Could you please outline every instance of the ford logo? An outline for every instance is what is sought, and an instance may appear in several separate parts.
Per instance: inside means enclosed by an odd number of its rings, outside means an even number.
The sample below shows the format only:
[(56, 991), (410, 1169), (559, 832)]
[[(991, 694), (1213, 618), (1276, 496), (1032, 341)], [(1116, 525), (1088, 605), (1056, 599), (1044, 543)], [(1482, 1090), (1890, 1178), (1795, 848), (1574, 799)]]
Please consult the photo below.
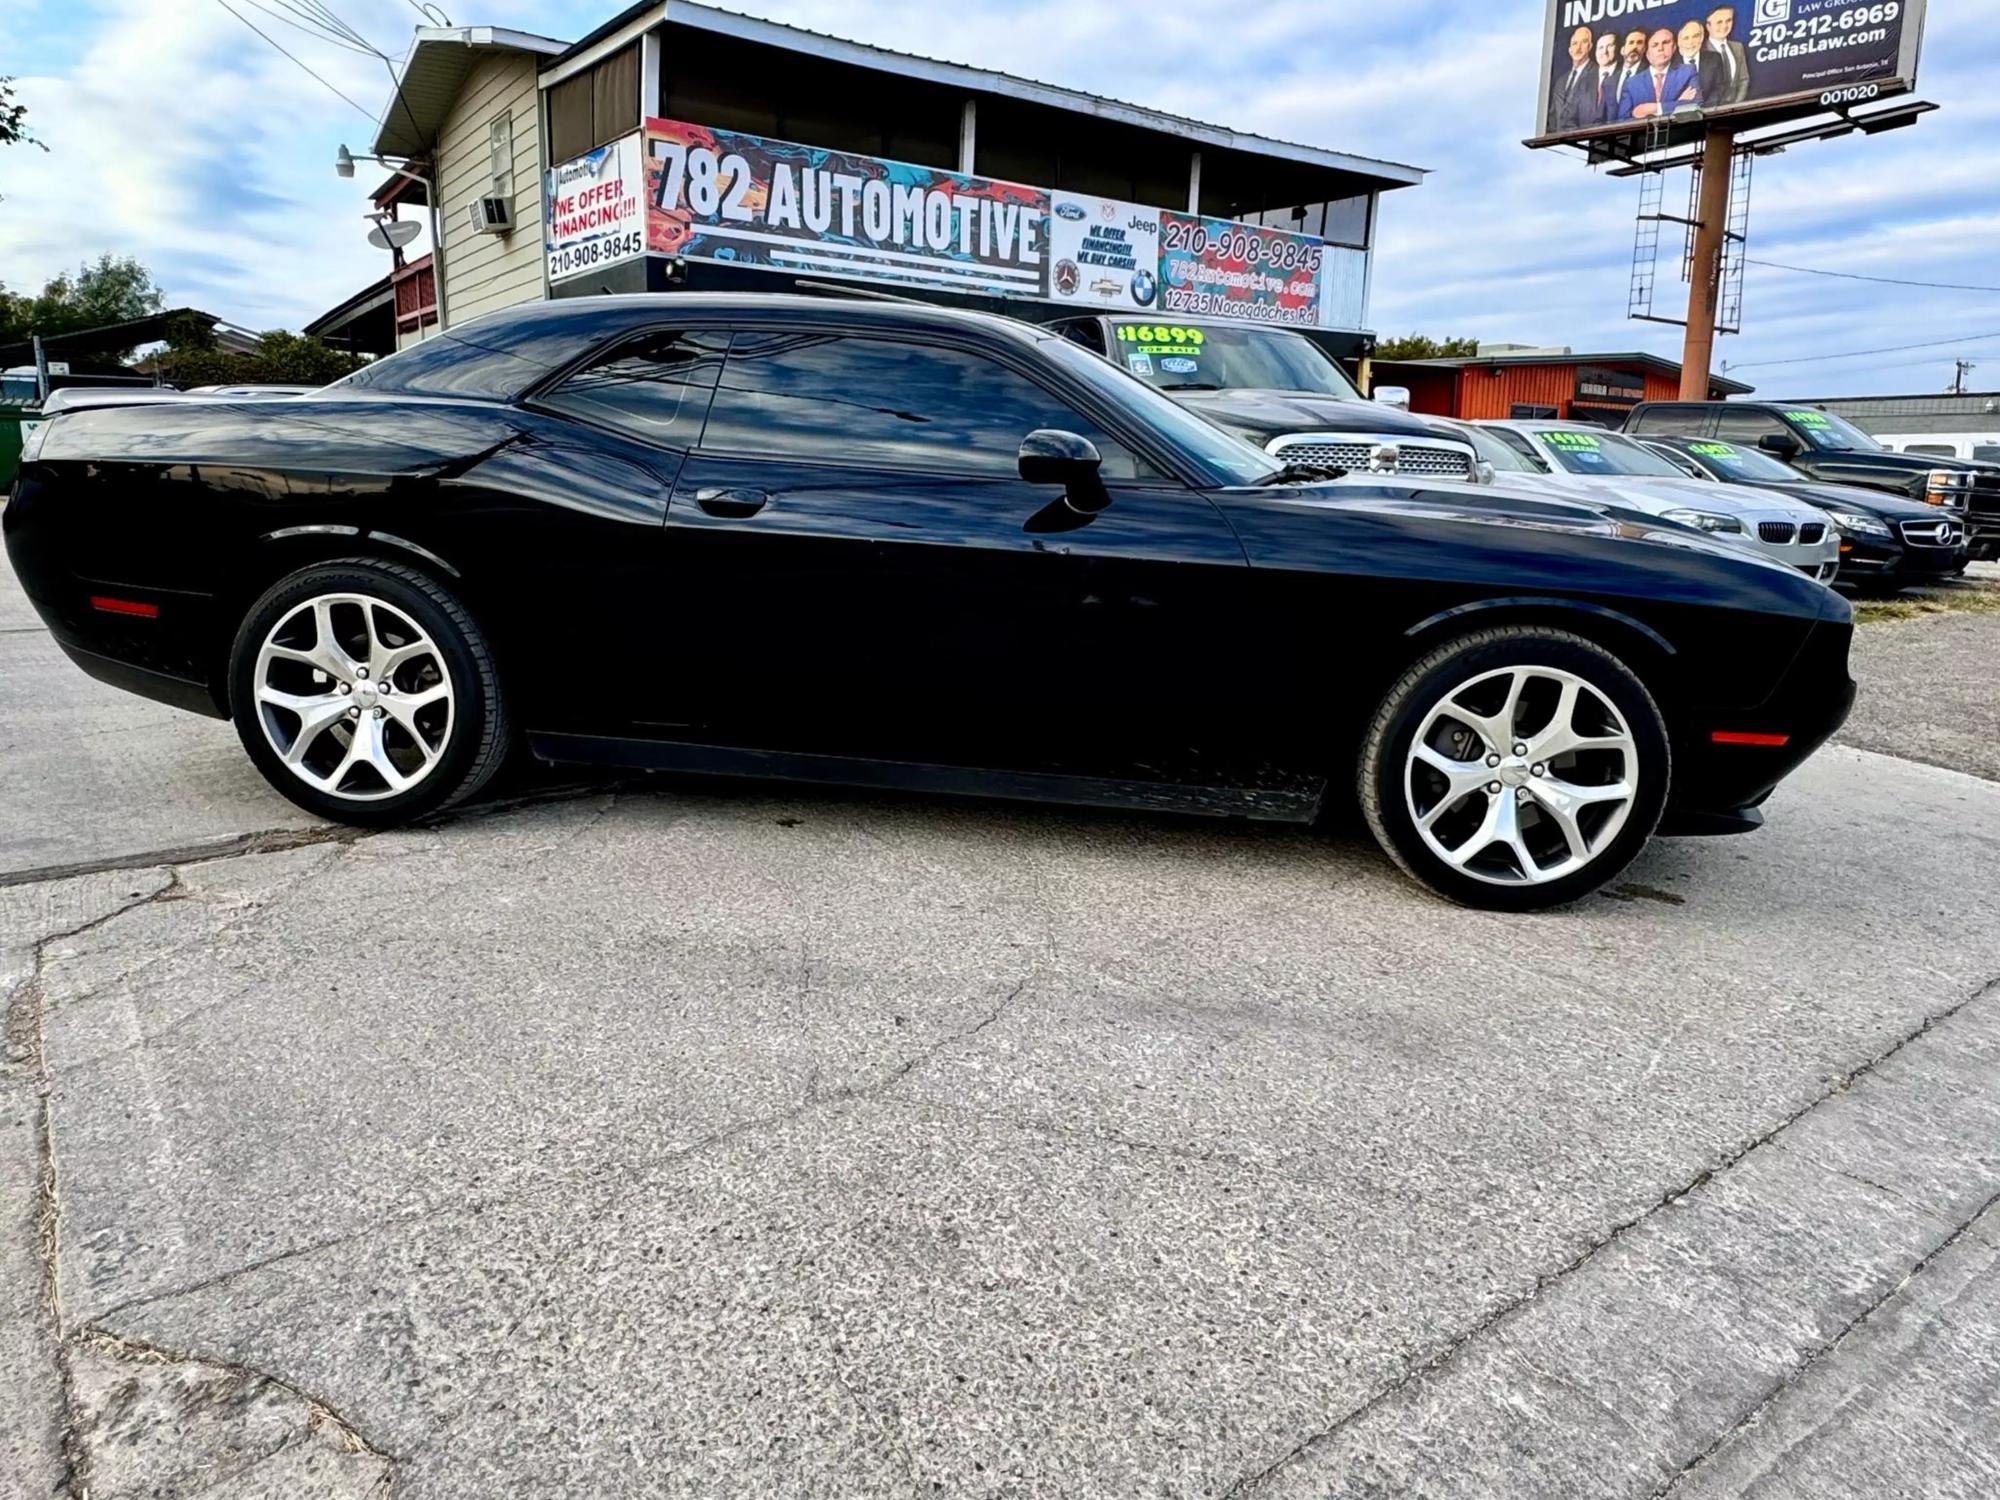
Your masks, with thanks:
[(1078, 221), (1086, 218), (1086, 212), (1081, 206), (1072, 202), (1064, 202), (1056, 206), (1055, 211), (1058, 216), (1069, 221)]

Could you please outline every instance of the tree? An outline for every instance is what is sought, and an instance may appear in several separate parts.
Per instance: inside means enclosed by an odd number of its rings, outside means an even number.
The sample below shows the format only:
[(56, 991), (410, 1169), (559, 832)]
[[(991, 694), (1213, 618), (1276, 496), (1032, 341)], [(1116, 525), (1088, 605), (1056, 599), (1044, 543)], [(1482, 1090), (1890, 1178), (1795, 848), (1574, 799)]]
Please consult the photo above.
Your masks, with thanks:
[(1471, 338), (1447, 338), (1439, 340), (1415, 333), (1403, 337), (1379, 341), (1372, 357), (1379, 360), (1410, 360), (1469, 357), (1478, 355), (1478, 340)]
[(324, 385), (356, 370), (367, 361), (333, 348), (317, 338), (279, 330), (263, 334), (254, 353), (234, 354), (214, 349), (212, 340), (191, 330), (173, 334), (168, 350), (144, 362), (171, 383), (182, 388), (221, 384), (281, 384)]
[(95, 263), (81, 264), (75, 274), (61, 273), (47, 282), (37, 297), (0, 292), (0, 342), (15, 342), (36, 334), (47, 337), (143, 318), (161, 310), (164, 300), (149, 271), (136, 259), (103, 254)]
[(24, 143), (35, 145), (46, 152), (49, 148), (35, 137), (25, 124), (26, 107), (15, 101), (12, 77), (0, 77), (0, 145)]

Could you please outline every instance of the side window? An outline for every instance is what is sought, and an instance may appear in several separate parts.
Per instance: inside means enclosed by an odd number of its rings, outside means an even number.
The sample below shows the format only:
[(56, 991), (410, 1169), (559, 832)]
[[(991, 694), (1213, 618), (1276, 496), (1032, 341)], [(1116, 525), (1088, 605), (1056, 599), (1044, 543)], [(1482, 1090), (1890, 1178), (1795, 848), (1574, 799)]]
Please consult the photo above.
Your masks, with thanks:
[(1787, 430), (1776, 417), (1764, 411), (1752, 408), (1739, 409), (1726, 406), (1718, 413), (1716, 437), (1754, 448), (1762, 437), (1773, 434), (1786, 434)]
[(619, 344), (541, 398), (538, 404), (610, 427), (646, 442), (682, 449), (693, 447), (700, 437), (728, 344), (727, 333), (661, 330)]
[(708, 450), (808, 462), (829, 462), (1014, 475), (1021, 439), (1036, 428), (1061, 428), (1089, 438), (1100, 450), (1106, 479), (1153, 478), (1158, 473), (1084, 417), (1027, 379), (983, 356), (951, 349), (850, 335), (799, 331), (737, 334), (712, 405), (702, 446)]
[(1647, 443), (1643, 445), (1691, 478), (1706, 480), (1712, 477), (1683, 452), (1670, 446)]
[(1910, 454), (1917, 455), (1956, 457), (1955, 448), (1949, 444), (1927, 444), (1917, 443), (1907, 445), (1904, 451)]
[(1705, 414), (1701, 409), (1675, 404), (1653, 405), (1639, 413), (1628, 429), (1631, 433), (1662, 435), (1698, 435), (1704, 425)]
[(2000, 462), (2000, 445), (1979, 444), (1974, 446), (1970, 457), (1975, 461), (1986, 462)]
[(1096, 322), (1086, 320), (1061, 325), (1060, 330), (1062, 336), (1099, 355), (1106, 354), (1106, 344), (1100, 327)]
[(1493, 435), (1522, 456), (1535, 464), (1544, 472), (1548, 472), (1548, 466), (1531, 441), (1524, 435), (1511, 429), (1501, 428), (1488, 428)]

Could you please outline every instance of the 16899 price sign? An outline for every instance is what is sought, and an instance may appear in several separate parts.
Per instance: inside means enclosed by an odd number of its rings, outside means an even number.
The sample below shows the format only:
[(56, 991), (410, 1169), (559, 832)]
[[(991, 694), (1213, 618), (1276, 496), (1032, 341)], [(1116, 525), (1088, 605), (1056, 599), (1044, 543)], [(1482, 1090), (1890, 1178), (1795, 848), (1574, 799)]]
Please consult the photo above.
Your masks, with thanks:
[(548, 254), (548, 275), (552, 280), (644, 254), (645, 238), (643, 229), (634, 229), (551, 250)]

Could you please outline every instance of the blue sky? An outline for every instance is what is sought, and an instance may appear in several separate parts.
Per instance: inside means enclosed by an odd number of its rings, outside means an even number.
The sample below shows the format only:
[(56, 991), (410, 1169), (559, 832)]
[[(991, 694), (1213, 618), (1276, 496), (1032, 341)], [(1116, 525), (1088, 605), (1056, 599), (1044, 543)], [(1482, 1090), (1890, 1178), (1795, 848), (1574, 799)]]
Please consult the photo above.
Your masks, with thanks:
[[(1433, 168), (1427, 184), (1385, 198), (1371, 317), (1378, 329), (1678, 355), (1679, 331), (1625, 319), (1637, 184), (1592, 173), (1575, 155), (1528, 152), (1540, 66), (1539, 0), (1262, 0), (1229, 16), (1126, 0), (892, 0), (732, 0), (732, 8), (837, 34), (1144, 102), (1238, 128)], [(0, 283), (19, 291), (102, 249), (140, 256), (171, 297), (252, 327), (297, 326), (383, 272), (386, 257), (364, 245), (367, 179), (337, 180), (330, 163), (342, 141), (362, 150), (373, 125), (248, 31), (215, 0), (3, 0), (0, 59), (52, 150), (0, 152)], [(1913, 129), (1798, 148), (1758, 163), (1749, 252), (1759, 259), (1916, 280), (2000, 286), (2000, 36), (1992, 0), (1937, 0), (1928, 25), (1921, 93), (1944, 107)], [(1943, 390), (1959, 357), (1980, 361), (1973, 386), (2000, 391), (2000, 293), (1880, 287), (1750, 267), (1744, 334), (1722, 340), (1718, 357), (1769, 395)], [(450, 19), (576, 37), (616, 12), (619, 0), (448, 0)], [(236, 6), (372, 112), (386, 104), (390, 82), (380, 62), (301, 35), (238, 0)], [(332, 0), (335, 9), (384, 51), (400, 56), (420, 18), (413, 0)], [(1772, 363), (1978, 335), (1985, 340), (1864, 358)]]

